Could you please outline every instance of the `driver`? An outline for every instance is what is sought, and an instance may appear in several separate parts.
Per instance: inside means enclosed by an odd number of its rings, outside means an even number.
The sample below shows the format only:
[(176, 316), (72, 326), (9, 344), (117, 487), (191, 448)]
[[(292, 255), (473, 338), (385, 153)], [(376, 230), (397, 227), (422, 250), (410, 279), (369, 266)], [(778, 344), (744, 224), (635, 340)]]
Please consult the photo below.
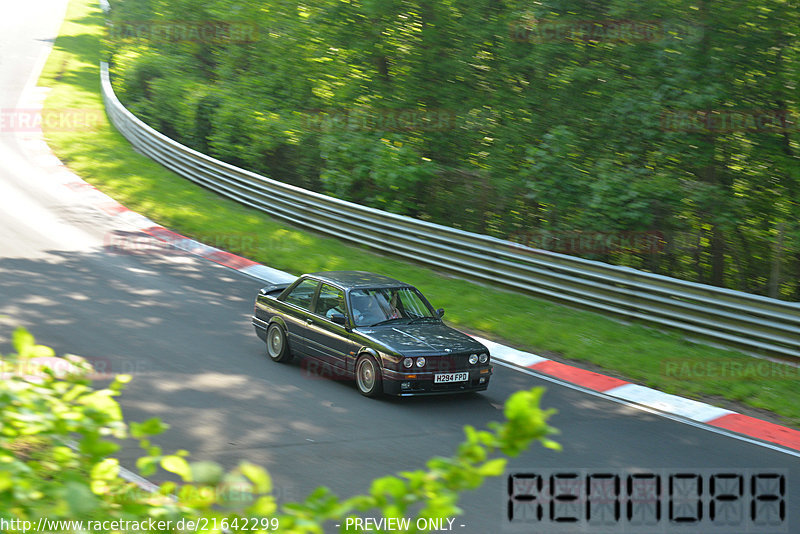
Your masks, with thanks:
[(337, 302), (335, 306), (329, 309), (326, 313), (326, 317), (330, 320), (335, 313), (345, 314), (345, 310), (344, 297), (340, 294), (337, 299)]
[(351, 304), (353, 316), (356, 325), (364, 326), (378, 322), (384, 319), (384, 314), (376, 300), (375, 296), (364, 294), (358, 295), (351, 295)]

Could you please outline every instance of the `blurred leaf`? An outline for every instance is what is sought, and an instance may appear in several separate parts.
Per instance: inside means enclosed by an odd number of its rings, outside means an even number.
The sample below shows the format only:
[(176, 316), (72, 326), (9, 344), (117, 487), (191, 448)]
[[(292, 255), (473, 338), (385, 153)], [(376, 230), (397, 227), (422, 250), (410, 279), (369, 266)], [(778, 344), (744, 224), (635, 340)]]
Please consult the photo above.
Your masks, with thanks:
[(272, 483), (271, 478), (264, 468), (248, 462), (241, 462), (238, 469), (255, 485), (255, 488), (258, 493), (268, 493), (272, 491)]
[(502, 474), (505, 468), (508, 459), (502, 458), (496, 458), (488, 461), (480, 467), (478, 472), (483, 476), (498, 476)]
[(169, 427), (158, 418), (152, 418), (142, 422), (134, 422), (130, 423), (130, 428), (131, 436), (135, 438), (144, 438), (146, 437), (160, 434), (166, 430)]
[(192, 462), (190, 465), (192, 473), (192, 480), (198, 483), (205, 484), (214, 485), (220, 482), (224, 474), (223, 468), (218, 463), (207, 461), (202, 461), (200, 462)]
[(12, 343), (18, 355), (23, 356), (34, 346), (34, 337), (24, 327), (19, 327), (12, 333)]
[(119, 464), (118, 460), (111, 458), (107, 458), (93, 466), (91, 473), (92, 479), (109, 480), (119, 477)]
[(183, 457), (175, 455), (169, 455), (161, 458), (160, 463), (163, 469), (176, 474), (180, 476), (182, 480), (189, 482), (192, 481), (192, 474), (191, 469), (187, 461)]

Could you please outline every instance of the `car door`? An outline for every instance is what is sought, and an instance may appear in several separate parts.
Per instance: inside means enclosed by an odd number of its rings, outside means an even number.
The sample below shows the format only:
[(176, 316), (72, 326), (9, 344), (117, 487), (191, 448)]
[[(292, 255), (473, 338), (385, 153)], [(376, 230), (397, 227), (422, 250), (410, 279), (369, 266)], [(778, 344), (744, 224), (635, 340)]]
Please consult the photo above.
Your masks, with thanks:
[(304, 355), (309, 353), (306, 339), (308, 322), (313, 315), (311, 309), (320, 282), (316, 279), (308, 278), (298, 283), (283, 299), (285, 310), (282, 316), (286, 323), (289, 344), (293, 352)]
[(352, 336), (345, 326), (333, 322), (330, 318), (331, 313), (346, 313), (344, 294), (342, 289), (323, 282), (320, 287), (315, 304), (314, 313), (307, 325), (306, 334), (306, 341), (308, 354), (323, 361), (337, 368), (345, 369), (345, 363), (350, 351), (354, 351)]

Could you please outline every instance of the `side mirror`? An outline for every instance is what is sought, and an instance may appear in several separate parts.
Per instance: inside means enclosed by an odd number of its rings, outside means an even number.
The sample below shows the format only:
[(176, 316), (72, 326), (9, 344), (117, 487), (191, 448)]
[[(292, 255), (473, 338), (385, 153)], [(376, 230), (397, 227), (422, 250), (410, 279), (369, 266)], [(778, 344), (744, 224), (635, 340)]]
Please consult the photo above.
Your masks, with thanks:
[(438, 318), (442, 318), (445, 312), (446, 311), (442, 308), (440, 308), (436, 310), (436, 315), (437, 313)]
[(347, 322), (346, 316), (343, 314), (338, 312), (334, 312), (330, 317), (331, 321), (342, 326), (345, 326)]

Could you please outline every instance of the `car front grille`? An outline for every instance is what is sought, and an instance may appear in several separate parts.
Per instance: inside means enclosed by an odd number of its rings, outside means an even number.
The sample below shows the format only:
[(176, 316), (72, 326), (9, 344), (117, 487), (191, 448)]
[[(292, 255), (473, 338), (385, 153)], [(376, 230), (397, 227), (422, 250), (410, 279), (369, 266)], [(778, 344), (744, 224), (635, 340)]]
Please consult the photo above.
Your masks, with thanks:
[(482, 364), (470, 364), (468, 359), (471, 353), (464, 353), (462, 354), (457, 354), (441, 356), (432, 356), (426, 358), (426, 363), (423, 369), (424, 371), (440, 373), (462, 371), (474, 369)]

